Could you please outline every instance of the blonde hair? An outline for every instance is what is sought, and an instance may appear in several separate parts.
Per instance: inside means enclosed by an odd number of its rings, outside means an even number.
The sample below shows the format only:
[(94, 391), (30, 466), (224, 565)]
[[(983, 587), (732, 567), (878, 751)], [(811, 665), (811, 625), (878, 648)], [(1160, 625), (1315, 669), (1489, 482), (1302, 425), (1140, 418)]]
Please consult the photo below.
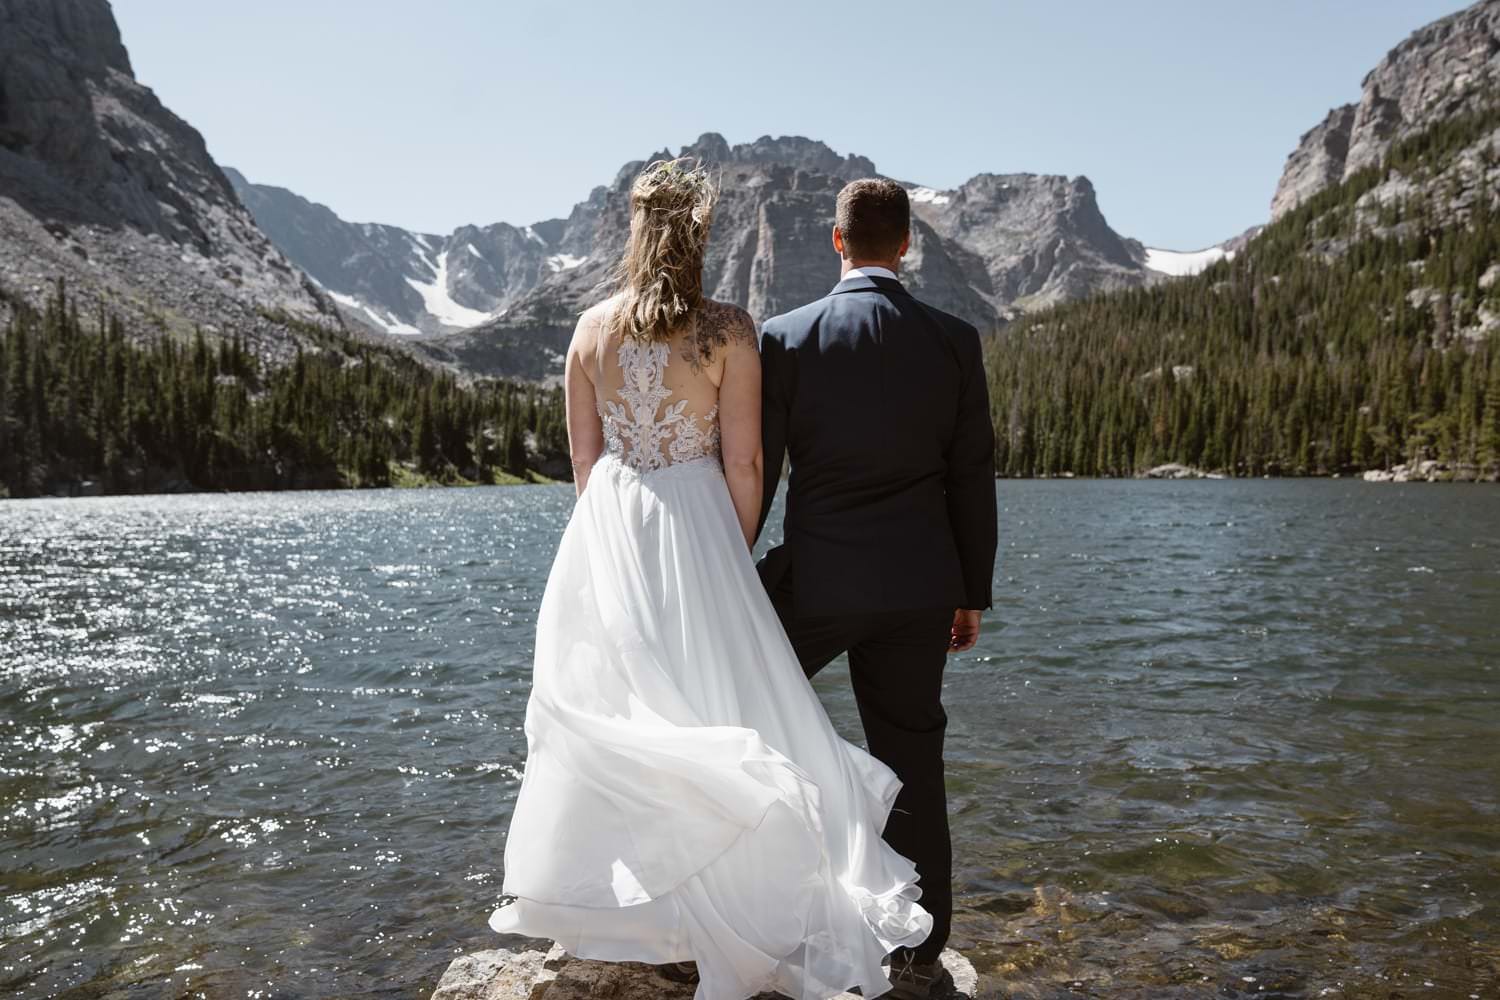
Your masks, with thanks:
[(613, 314), (611, 327), (623, 336), (645, 341), (665, 341), (682, 324), (693, 319), (704, 304), (702, 265), (719, 188), (700, 162), (687, 158), (653, 161), (635, 178), (630, 191), (630, 233), (615, 275), (621, 301)]

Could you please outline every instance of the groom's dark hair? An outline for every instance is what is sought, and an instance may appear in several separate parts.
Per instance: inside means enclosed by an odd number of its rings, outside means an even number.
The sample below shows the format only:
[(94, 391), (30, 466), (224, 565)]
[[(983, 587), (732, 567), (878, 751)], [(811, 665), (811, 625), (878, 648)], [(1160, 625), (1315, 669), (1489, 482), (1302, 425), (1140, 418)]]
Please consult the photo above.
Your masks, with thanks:
[(869, 178), (852, 181), (840, 190), (836, 203), (836, 225), (844, 245), (844, 257), (856, 260), (890, 260), (897, 256), (909, 232), (910, 208), (907, 192), (900, 184), (885, 178)]

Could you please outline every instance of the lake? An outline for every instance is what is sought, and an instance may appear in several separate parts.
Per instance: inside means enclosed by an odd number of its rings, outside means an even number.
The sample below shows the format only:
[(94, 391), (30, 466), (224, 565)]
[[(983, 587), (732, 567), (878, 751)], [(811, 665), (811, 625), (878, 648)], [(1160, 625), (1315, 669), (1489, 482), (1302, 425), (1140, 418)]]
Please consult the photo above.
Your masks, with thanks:
[[(950, 660), (946, 689), (958, 915), (952, 944), (971, 956), (992, 996), (1055, 997), (1500, 997), (1500, 490), (1491, 486), (1375, 485), (1345, 480), (1001, 482), (997, 602), (977, 648)], [(500, 896), (502, 840), (520, 776), (534, 615), (572, 499), (571, 487), (165, 496), (0, 502), (0, 992), (27, 997), (425, 997), (452, 956), (500, 943), (484, 922)], [(815, 683), (841, 731), (859, 738), (846, 672), (836, 665)]]

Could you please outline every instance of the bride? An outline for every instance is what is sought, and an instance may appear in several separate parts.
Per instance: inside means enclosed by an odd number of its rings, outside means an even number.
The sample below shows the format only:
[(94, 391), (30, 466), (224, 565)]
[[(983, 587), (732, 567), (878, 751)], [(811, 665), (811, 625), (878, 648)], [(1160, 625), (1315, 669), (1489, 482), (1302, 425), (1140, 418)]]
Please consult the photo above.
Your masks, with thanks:
[(798, 1000), (822, 1000), (857, 985), (868, 999), (891, 988), (881, 962), (891, 951), (920, 944), (933, 925), (917, 900), (916, 869), (880, 837), (900, 785), (891, 769), (837, 735), (804, 673), (755, 571), (750, 552), (761, 505), (760, 367), (754, 325), (744, 310), (703, 297), (702, 266), (716, 190), (703, 169), (677, 159), (652, 163), (632, 184), (630, 235), (618, 273), (620, 292), (581, 315), (566, 360), (567, 415), (578, 500), (559, 547), (538, 615), (533, 682), (526, 719), (528, 758), (505, 849), (503, 892), (515, 898), (492, 913), (488, 924), (498, 932), (554, 939), (574, 957), (663, 964), (697, 962), (697, 1000), (739, 1000), (768, 989)]

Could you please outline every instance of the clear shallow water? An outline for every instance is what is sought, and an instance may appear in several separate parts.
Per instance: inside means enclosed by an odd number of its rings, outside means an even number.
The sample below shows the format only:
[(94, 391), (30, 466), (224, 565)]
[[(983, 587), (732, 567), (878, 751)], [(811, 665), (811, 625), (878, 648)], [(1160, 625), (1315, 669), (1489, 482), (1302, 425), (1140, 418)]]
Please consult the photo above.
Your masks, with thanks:
[[(979, 647), (949, 665), (950, 779), (959, 890), (955, 943), (977, 962), (988, 993), (1024, 997), (1500, 997), (1500, 491), (1485, 486), (1392, 486), (1326, 481), (1151, 482), (1000, 482), (1002, 545), (994, 609)], [(451, 956), (497, 943), (483, 922), (499, 896), (502, 840), (522, 761), (532, 619), (571, 500), (570, 487), (48, 500), (0, 503), (0, 990), (23, 996), (240, 997), (426, 996)], [(842, 730), (859, 733), (844, 672), (821, 674), (817, 686)]]

